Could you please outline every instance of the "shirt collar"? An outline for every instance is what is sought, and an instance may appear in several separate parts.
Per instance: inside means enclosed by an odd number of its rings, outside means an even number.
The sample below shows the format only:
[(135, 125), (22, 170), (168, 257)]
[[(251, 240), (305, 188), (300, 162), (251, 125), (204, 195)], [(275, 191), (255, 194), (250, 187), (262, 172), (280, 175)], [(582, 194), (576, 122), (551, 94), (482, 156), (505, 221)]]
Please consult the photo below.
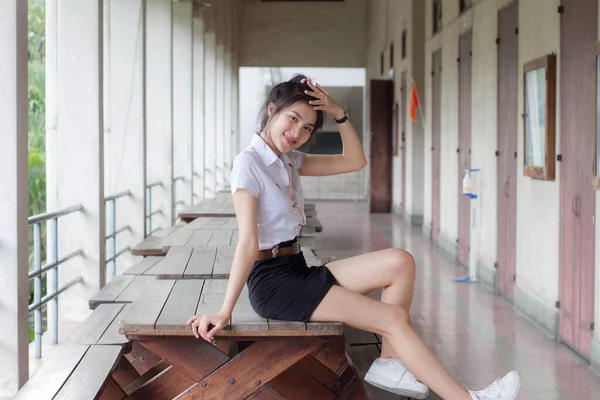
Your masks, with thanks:
[(279, 159), (279, 158), (263, 139), (257, 134), (254, 134), (251, 140), (251, 145), (255, 148), (257, 152), (265, 163), (266, 165), (270, 165)]

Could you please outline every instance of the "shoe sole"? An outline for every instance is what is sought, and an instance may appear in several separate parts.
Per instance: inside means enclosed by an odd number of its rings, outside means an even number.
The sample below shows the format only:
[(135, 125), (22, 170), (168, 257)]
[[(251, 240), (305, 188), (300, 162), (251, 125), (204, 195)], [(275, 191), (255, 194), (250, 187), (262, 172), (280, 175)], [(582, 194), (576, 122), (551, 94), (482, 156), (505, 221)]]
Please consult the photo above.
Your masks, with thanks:
[(371, 385), (390, 392), (412, 398), (421, 400), (426, 398), (429, 393), (424, 393), (415, 391), (405, 387), (398, 387), (395, 383), (380, 376), (369, 373), (368, 372), (365, 376), (364, 380)]

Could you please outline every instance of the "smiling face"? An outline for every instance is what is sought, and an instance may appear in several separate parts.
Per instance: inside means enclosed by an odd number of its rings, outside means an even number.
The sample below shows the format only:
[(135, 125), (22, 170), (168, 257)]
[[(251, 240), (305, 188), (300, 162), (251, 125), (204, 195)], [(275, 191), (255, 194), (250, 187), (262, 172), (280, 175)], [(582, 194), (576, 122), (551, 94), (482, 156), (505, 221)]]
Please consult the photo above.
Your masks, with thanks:
[(302, 101), (294, 103), (292, 106), (276, 112), (274, 103), (269, 104), (268, 109), (269, 121), (267, 133), (270, 135), (270, 144), (276, 148), (273, 149), (277, 154), (290, 152), (300, 147), (308, 141), (315, 128), (315, 124), (317, 119), (317, 112), (308, 104)]

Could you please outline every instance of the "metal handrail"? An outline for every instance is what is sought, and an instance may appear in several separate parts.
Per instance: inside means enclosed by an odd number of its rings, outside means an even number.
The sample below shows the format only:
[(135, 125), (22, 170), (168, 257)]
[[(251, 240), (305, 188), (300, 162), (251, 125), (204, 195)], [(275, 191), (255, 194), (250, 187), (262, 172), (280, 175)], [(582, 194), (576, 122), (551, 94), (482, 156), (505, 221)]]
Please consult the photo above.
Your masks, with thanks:
[[(34, 346), (36, 358), (41, 358), (42, 319), (41, 308), (48, 303), (48, 328), (51, 333), (51, 344), (58, 344), (58, 295), (68, 289), (75, 284), (83, 281), (82, 277), (77, 278), (61, 288), (58, 288), (58, 266), (78, 256), (85, 255), (81, 249), (74, 251), (62, 258), (58, 259), (58, 218), (85, 209), (79, 204), (61, 210), (35, 215), (28, 218), (28, 224), (34, 228), (34, 269), (28, 275), (28, 280), (34, 280), (34, 301), (29, 307), (29, 312), (34, 312)], [(41, 253), (42, 241), (41, 224), (47, 221), (48, 239), (48, 245), (47, 264), (42, 267), (42, 257)], [(41, 275), (47, 272), (47, 295), (42, 299), (42, 282)]]
[(29, 280), (39, 276), (46, 272), (56, 268), (57, 267), (67, 261), (78, 256), (83, 256), (83, 250), (77, 250), (64, 257), (57, 261), (47, 264), (39, 269), (40, 270), (35, 270), (29, 273)]
[(154, 231), (152, 225), (152, 216), (160, 213), (156, 211), (152, 211), (152, 191), (153, 187), (162, 186), (162, 181), (157, 181), (146, 185), (146, 218), (145, 216), (146, 224), (146, 231), (147, 235), (151, 235)]
[[(66, 290), (78, 283), (83, 283), (83, 277), (78, 277), (68, 283), (54, 293), (45, 296), (39, 301), (29, 305), (29, 312), (38, 311), (42, 307), (49, 302), (53, 300), (59, 295)], [(37, 330), (36, 333), (37, 335)]]
[(130, 190), (126, 190), (113, 195), (109, 196), (105, 198), (105, 202), (115, 200), (122, 197), (129, 196), (131, 195), (131, 191)]
[(106, 217), (108, 222), (108, 226), (105, 238), (105, 244), (108, 240), (108, 253), (105, 262), (106, 269), (105, 273), (107, 282), (111, 280), (116, 274), (116, 260), (118, 256), (122, 255), (125, 251), (116, 252), (117, 245), (116, 240), (118, 234), (131, 229), (129, 225), (124, 226), (119, 229), (116, 228), (116, 200), (124, 197), (131, 196), (131, 190), (126, 190), (105, 198)]
[(146, 185), (147, 188), (151, 188), (157, 186), (162, 186), (162, 182), (160, 181), (156, 181), (152, 183)]
[(29, 226), (47, 221), (52, 219), (56, 219), (62, 216), (64, 216), (78, 211), (83, 210), (83, 206), (80, 204), (73, 206), (69, 207), (62, 210), (35, 215), (28, 218), (28, 224)]
[(121, 255), (125, 253), (130, 251), (132, 249), (128, 246), (118, 252), (113, 256), (107, 259), (106, 262), (107, 263), (113, 262), (114, 261)]

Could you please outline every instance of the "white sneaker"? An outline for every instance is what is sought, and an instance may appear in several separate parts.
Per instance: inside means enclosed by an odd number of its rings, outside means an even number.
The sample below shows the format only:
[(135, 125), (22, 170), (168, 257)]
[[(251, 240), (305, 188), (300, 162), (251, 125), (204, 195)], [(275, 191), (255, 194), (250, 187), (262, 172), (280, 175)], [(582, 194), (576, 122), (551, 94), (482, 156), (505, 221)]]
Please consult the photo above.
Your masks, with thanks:
[(364, 380), (370, 384), (379, 388), (401, 395), (416, 399), (423, 399), (427, 397), (429, 390), (427, 386), (422, 383), (397, 359), (387, 359), (377, 358), (373, 363), (366, 374)]
[(497, 380), (485, 389), (478, 391), (469, 391), (470, 394), (473, 400), (514, 400), (516, 399), (520, 389), (521, 379), (519, 373), (515, 371), (511, 371), (501, 379)]

